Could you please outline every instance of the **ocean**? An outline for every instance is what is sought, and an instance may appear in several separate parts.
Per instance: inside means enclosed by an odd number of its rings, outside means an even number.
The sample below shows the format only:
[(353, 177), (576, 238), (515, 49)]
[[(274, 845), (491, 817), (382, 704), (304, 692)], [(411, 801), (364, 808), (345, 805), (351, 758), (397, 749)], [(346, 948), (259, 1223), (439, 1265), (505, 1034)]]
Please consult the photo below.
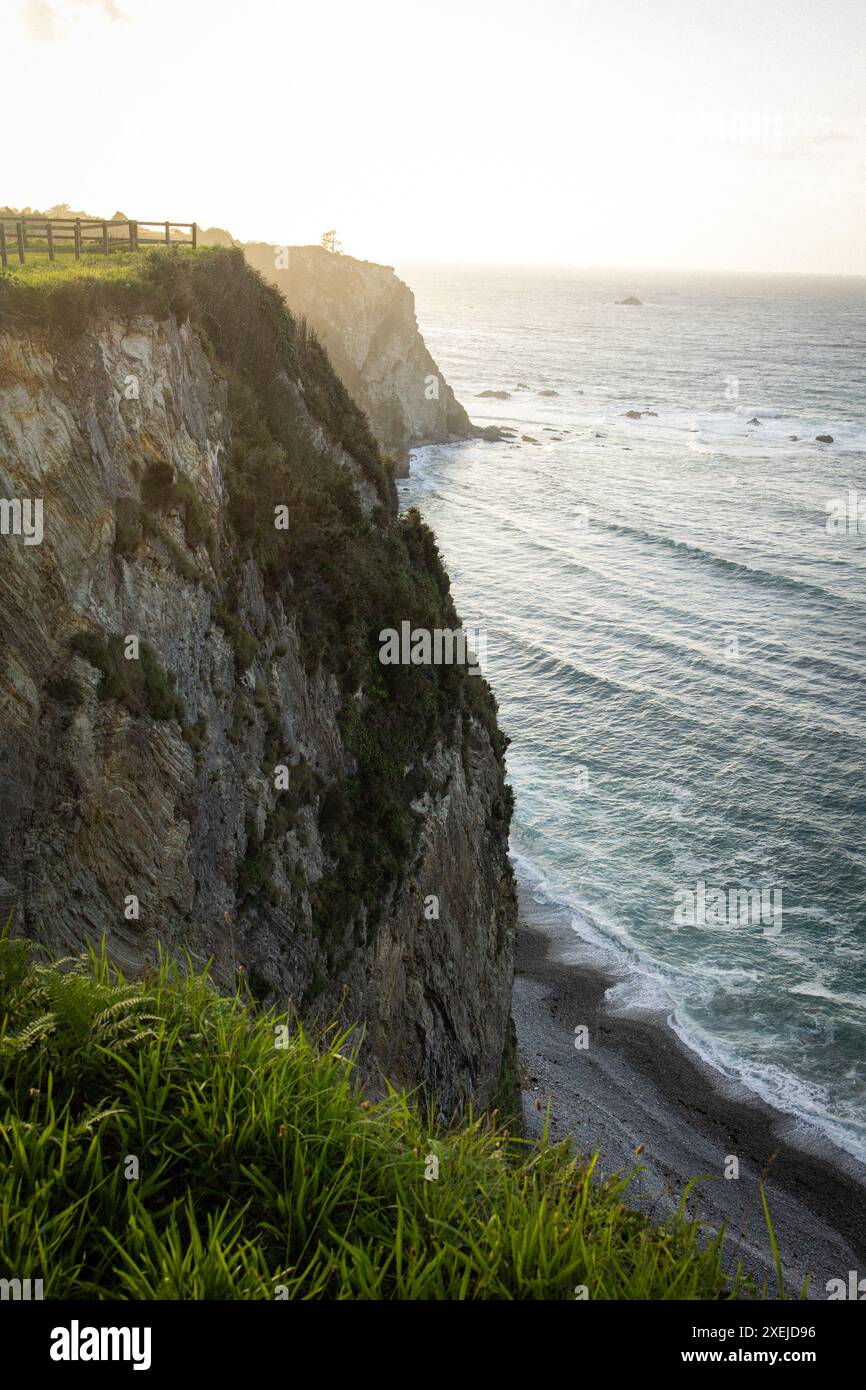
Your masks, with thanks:
[[(430, 350), (474, 421), (513, 428), (516, 442), (432, 446), (415, 452), (400, 504), (417, 506), (438, 537), (461, 617), (484, 629), (484, 667), (499, 702), (516, 802), (511, 848), (520, 881), (539, 905), (569, 911), (576, 939), (616, 976), (610, 1008), (662, 1010), (683, 1041), (725, 1075), (862, 1159), (866, 1149), (866, 280), (816, 277), (410, 267), (397, 268), (415, 291), (419, 323)], [(507, 400), (480, 396), (485, 390), (509, 391)], [(615, 302), (639, 295), (640, 307)]]

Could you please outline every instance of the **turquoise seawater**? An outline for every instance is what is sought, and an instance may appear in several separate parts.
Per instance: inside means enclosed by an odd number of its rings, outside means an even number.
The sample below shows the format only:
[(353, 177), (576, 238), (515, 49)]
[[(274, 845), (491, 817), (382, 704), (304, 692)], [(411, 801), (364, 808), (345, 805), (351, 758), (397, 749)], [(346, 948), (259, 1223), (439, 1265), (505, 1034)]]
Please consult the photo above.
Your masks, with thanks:
[[(436, 446), (417, 451), (400, 500), (418, 507), (438, 536), (461, 616), (486, 629), (486, 666), (511, 743), (507, 766), (518, 799), (511, 845), (519, 871), (537, 897), (570, 907), (575, 932), (618, 972), (612, 1006), (662, 1008), (682, 1038), (724, 1072), (863, 1158), (866, 1150), (866, 281), (854, 279), (397, 267), (415, 291), (420, 326), (435, 358), (474, 420), (513, 427), (516, 443)], [(616, 304), (628, 293), (640, 296), (640, 308)], [(505, 401), (479, 397), (490, 389), (510, 392)]]

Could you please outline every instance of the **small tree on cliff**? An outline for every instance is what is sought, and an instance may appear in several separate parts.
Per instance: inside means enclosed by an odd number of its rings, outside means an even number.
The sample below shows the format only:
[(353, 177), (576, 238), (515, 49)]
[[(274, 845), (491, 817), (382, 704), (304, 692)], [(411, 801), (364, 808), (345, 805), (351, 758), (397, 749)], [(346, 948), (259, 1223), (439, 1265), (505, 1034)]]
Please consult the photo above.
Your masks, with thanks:
[(332, 229), (323, 233), (319, 244), (327, 251), (334, 254), (339, 254), (342, 249), (341, 243), (338, 241), (336, 231)]

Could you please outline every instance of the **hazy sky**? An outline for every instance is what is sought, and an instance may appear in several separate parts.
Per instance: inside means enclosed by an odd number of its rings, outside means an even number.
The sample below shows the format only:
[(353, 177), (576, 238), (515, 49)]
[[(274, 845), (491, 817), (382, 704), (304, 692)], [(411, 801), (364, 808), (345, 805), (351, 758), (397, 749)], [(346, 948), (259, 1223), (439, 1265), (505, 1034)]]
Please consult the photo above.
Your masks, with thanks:
[(40, 208), (64, 201), (95, 213), (181, 219), (225, 226), (238, 236), (288, 243), (317, 241), (323, 229), (336, 226), (346, 252), (386, 262), (417, 260), (821, 271), (866, 273), (866, 0), (365, 0), (225, 0), (0, 0), (4, 128), (0, 201)]

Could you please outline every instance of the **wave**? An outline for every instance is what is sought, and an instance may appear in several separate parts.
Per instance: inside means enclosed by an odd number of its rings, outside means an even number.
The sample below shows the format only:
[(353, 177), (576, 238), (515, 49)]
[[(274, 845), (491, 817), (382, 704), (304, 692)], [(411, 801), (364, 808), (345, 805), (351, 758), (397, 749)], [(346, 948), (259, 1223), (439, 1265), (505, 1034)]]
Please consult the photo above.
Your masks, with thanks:
[[(779, 1063), (767, 1063), (738, 1052), (735, 1045), (723, 1045), (690, 1015), (688, 1005), (678, 998), (675, 980), (641, 957), (639, 947), (621, 924), (601, 923), (588, 904), (578, 906), (568, 892), (562, 892), (530, 856), (512, 848), (511, 856), (520, 886), (542, 907), (557, 915), (568, 914), (575, 935), (590, 954), (586, 964), (615, 976), (605, 995), (606, 1005), (614, 1012), (650, 1012), (665, 1021), (683, 1045), (729, 1084), (734, 1083), (768, 1104), (773, 1110), (800, 1123), (812, 1135), (822, 1135), (859, 1161), (866, 1161), (866, 1126), (858, 1103), (831, 1105), (825, 1086), (794, 1074)], [(709, 977), (735, 979), (761, 987), (764, 976), (759, 972), (746, 969), (710, 969), (705, 972)], [(803, 986), (789, 991), (862, 1007), (866, 1001), (857, 996), (835, 996), (818, 985)], [(535, 930), (541, 929), (538, 920), (533, 919)]]
[[(825, 414), (802, 415), (782, 408), (740, 403), (726, 411), (701, 410), (688, 407), (676, 408), (657, 403), (648, 407), (656, 414), (647, 414), (648, 405), (636, 406), (643, 411), (641, 420), (631, 421), (624, 417), (627, 406), (600, 417), (604, 427), (610, 429), (622, 428), (623, 434), (632, 439), (643, 432), (651, 437), (655, 433), (701, 433), (716, 442), (727, 441), (746, 451), (765, 443), (790, 447), (792, 443), (819, 448), (815, 436), (821, 433), (833, 433), (835, 449), (856, 452), (866, 450), (866, 430), (860, 422)], [(759, 425), (751, 425), (752, 419), (758, 419)]]
[(790, 987), (789, 994), (814, 998), (841, 1005), (852, 1007), (860, 1011), (866, 1011), (866, 996), (860, 995), (851, 995), (830, 990), (819, 982), (812, 982)]
[[(508, 678), (522, 671), (540, 687), (546, 679), (571, 698), (577, 694), (575, 681), (630, 701), (636, 717), (646, 718), (648, 705), (654, 707), (663, 725), (674, 718), (709, 735), (720, 731), (717, 702), (724, 698), (728, 730), (744, 725), (744, 732), (753, 726), (755, 698), (742, 700), (741, 678), (735, 665), (711, 656), (700, 645), (680, 646), (670, 641), (657, 641), (655, 650), (681, 657), (684, 664), (666, 677), (664, 685), (655, 685), (652, 672), (635, 672), (631, 680), (593, 668), (554, 648), (554, 637), (548, 630), (536, 637), (513, 617), (509, 629)], [(820, 728), (825, 733), (849, 737), (860, 736), (859, 705), (839, 714), (803, 699), (803, 691), (794, 696), (771, 665), (765, 662), (757, 673), (761, 680), (760, 707), (766, 717), (772, 713), (779, 726), (763, 728), (764, 765), (770, 768), (775, 760), (780, 768), (788, 767), (799, 750), (791, 747), (791, 724), (800, 729)], [(629, 627), (628, 638), (651, 635), (636, 627)], [(695, 680), (701, 681), (700, 698), (696, 698)], [(492, 621), (488, 625), (494, 633), (497, 625)]]
[(612, 521), (600, 523), (606, 530), (670, 549), (690, 558), (707, 563), (729, 574), (734, 574), (760, 584), (767, 584), (784, 589), (807, 592), (822, 600), (830, 600), (850, 607), (863, 609), (863, 600), (851, 600), (826, 588), (777, 572), (769, 571), (730, 559), (695, 543), (680, 540), (655, 532)]
[[(762, 300), (758, 317), (735, 296), (738, 319), (707, 320), (704, 289), (670, 311), (683, 331), (634, 336), (634, 320), (621, 318), (629, 337), (610, 337), (609, 312), (577, 287), (573, 323), (559, 294), (526, 301), (540, 319), (530, 338), (495, 327), (511, 313), (513, 286), (504, 283), (481, 315), (490, 330), (467, 339), (442, 327), (459, 363), (449, 375), (458, 394), (525, 381), (534, 388), (501, 404), (470, 401), (472, 410), (538, 438), (540, 445), (472, 443), (420, 451), (400, 495), (416, 501), (443, 543), (457, 609), (485, 619), (490, 631), (489, 671), (512, 742), (508, 763), (516, 790), (515, 859), (528, 920), (560, 912), (575, 962), (593, 963), (614, 978), (607, 1006), (650, 1008), (706, 1063), (810, 1131), (863, 1153), (861, 1001), (866, 997), (866, 952), (861, 906), (866, 888), (866, 853), (857, 849), (866, 748), (862, 727), (866, 545), (857, 537), (837, 543), (825, 535), (825, 498), (866, 487), (866, 422), (858, 361), (826, 351), (840, 333), (835, 299), (813, 319), (812, 297)], [(744, 882), (778, 879), (785, 889), (785, 931), (772, 945), (740, 935), (721, 942), (667, 930), (662, 910), (671, 882), (710, 876), (718, 866)], [(593, 797), (575, 799), (571, 777), (578, 762), (589, 767)], [(465, 323), (465, 304), (448, 291), (440, 323)], [(725, 371), (741, 375), (741, 399), (722, 400)], [(722, 633), (739, 633), (740, 661), (726, 661)], [(587, 508), (592, 535), (572, 525), (578, 505)], [(629, 408), (657, 411), (634, 422), (621, 418)], [(560, 395), (538, 399), (542, 376)], [(814, 436), (827, 431), (836, 443), (824, 450)]]

